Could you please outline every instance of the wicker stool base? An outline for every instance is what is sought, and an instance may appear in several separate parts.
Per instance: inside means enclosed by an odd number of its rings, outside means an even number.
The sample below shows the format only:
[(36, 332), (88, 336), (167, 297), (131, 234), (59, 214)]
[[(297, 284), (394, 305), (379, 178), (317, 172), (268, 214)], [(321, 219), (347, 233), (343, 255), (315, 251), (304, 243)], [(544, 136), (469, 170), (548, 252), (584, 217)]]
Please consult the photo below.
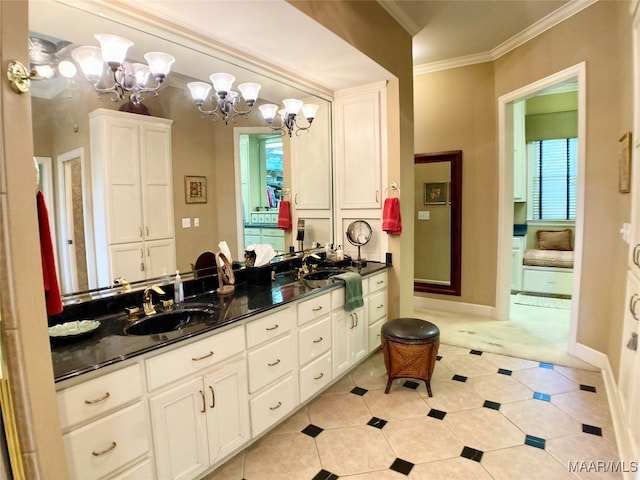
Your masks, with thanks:
[(400, 378), (410, 378), (424, 381), (426, 386), (429, 398), (432, 396), (430, 381), (435, 366), (436, 358), (439, 347), (439, 336), (431, 339), (423, 340), (407, 340), (387, 337), (381, 334), (384, 360), (388, 376), (388, 381), (386, 386), (385, 393), (389, 392), (393, 380)]

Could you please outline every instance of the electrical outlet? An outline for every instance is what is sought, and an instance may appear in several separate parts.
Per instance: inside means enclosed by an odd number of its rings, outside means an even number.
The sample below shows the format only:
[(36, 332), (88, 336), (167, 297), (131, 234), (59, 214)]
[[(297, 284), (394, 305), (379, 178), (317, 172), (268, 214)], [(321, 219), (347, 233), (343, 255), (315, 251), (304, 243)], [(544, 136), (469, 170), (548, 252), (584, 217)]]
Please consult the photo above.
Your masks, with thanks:
[(430, 211), (418, 211), (418, 220), (429, 220), (430, 218)]
[(191, 226), (191, 219), (189, 218), (182, 218), (182, 228), (190, 228)]

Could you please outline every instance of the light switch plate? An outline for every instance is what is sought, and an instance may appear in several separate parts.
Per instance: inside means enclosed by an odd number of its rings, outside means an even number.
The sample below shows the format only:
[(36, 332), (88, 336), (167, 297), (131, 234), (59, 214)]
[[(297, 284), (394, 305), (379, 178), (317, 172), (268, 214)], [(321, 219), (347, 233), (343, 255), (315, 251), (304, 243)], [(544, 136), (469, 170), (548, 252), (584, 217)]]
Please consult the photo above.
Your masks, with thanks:
[(199, 217), (194, 217), (193, 222), (194, 227), (198, 227), (200, 226)]
[(418, 211), (418, 220), (429, 220), (430, 218), (430, 211)]
[(191, 219), (189, 218), (182, 218), (182, 227), (185, 228), (190, 228), (191, 226)]

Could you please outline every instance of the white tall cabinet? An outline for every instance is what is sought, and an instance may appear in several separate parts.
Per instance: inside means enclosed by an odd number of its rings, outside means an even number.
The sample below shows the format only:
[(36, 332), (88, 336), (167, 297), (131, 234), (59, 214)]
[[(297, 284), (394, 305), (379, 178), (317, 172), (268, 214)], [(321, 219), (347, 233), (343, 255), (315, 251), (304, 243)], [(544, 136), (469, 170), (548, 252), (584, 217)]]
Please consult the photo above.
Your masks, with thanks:
[(94, 217), (105, 221), (95, 221), (95, 231), (97, 274), (99, 285), (108, 285), (117, 277), (124, 277), (130, 282), (159, 276), (175, 271), (175, 248), (173, 202), (171, 134), (171, 120), (103, 109), (90, 112), (91, 147), (91, 163)]
[(372, 84), (347, 89), (336, 92), (334, 104), (335, 110), (335, 165), (337, 242), (343, 245), (345, 252), (355, 257), (357, 249), (349, 244), (345, 235), (346, 229), (352, 221), (362, 219), (370, 224), (374, 233), (371, 241), (362, 248), (362, 256), (372, 260), (383, 261), (387, 243), (386, 234), (382, 230), (382, 210), (386, 187), (387, 150), (386, 137), (383, 133), (386, 129), (386, 82), (377, 82)]
[(640, 356), (638, 352), (637, 338), (640, 331), (640, 222), (640, 81), (640, 12), (637, 8), (638, 2), (633, 2), (636, 8), (634, 19), (634, 128), (632, 140), (631, 229), (626, 296), (626, 306), (621, 343), (620, 367), (618, 381), (618, 395), (622, 409), (622, 418), (621, 425), (624, 429), (619, 443), (623, 460), (630, 461), (640, 461)]

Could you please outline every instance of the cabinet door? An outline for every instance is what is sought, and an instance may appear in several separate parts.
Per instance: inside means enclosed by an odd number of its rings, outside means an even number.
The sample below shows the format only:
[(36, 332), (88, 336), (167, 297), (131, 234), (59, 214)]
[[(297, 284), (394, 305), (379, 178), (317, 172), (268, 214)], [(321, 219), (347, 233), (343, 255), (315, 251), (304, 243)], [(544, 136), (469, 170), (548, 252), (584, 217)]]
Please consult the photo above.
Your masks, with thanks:
[(171, 140), (171, 129), (165, 125), (150, 125), (140, 124), (140, 151), (142, 178), (143, 183), (142, 194), (144, 217), (144, 232), (146, 240), (154, 240), (173, 237), (174, 233), (173, 201), (172, 163)]
[(167, 274), (171, 275), (176, 270), (175, 251), (175, 243), (173, 239), (167, 239), (163, 240), (149, 241), (145, 243), (146, 263), (146, 278), (156, 278)]
[(207, 410), (207, 427), (209, 442), (209, 456), (211, 464), (228, 454), (248, 441), (250, 436), (247, 388), (247, 372), (245, 358), (241, 359), (205, 376), (204, 381)]
[(181, 384), (170, 390), (151, 398), (150, 403), (158, 478), (167, 479), (191, 479), (210, 466), (207, 434), (205, 393), (201, 376)]
[(513, 190), (514, 202), (525, 202), (527, 198), (527, 151), (525, 133), (525, 100), (514, 102), (513, 111), (513, 119), (514, 123), (513, 130), (513, 153), (514, 183)]
[[(105, 132), (104, 136), (101, 140), (103, 147), (102, 167), (105, 176), (103, 188), (107, 190), (106, 196), (109, 231), (109, 243), (123, 243), (143, 240), (143, 233), (140, 164), (140, 149), (137, 123), (120, 119), (104, 118)], [(94, 185), (100, 179), (94, 178)], [(95, 176), (100, 173), (94, 170)]]
[(120, 244), (109, 246), (110, 258), (110, 277), (112, 280), (118, 277), (124, 277), (130, 282), (144, 280), (146, 277), (145, 252), (143, 243), (137, 242), (138, 243)]
[(377, 209), (381, 207), (381, 185), (382, 151), (381, 139), (382, 117), (381, 108), (383, 88), (369, 88), (358, 93), (351, 91), (345, 95), (337, 94), (336, 99), (337, 172), (339, 203), (339, 209)]
[(292, 185), (293, 201), (296, 210), (327, 210), (331, 208), (331, 163), (329, 119), (330, 112), (328, 106), (323, 105), (317, 111), (315, 120), (309, 132), (303, 133), (291, 142)]
[(364, 309), (358, 309), (352, 312), (337, 311), (332, 314), (332, 324), (333, 328), (332, 337), (332, 352), (333, 374), (334, 378), (336, 378), (367, 353), (368, 345), (367, 339), (368, 325)]

